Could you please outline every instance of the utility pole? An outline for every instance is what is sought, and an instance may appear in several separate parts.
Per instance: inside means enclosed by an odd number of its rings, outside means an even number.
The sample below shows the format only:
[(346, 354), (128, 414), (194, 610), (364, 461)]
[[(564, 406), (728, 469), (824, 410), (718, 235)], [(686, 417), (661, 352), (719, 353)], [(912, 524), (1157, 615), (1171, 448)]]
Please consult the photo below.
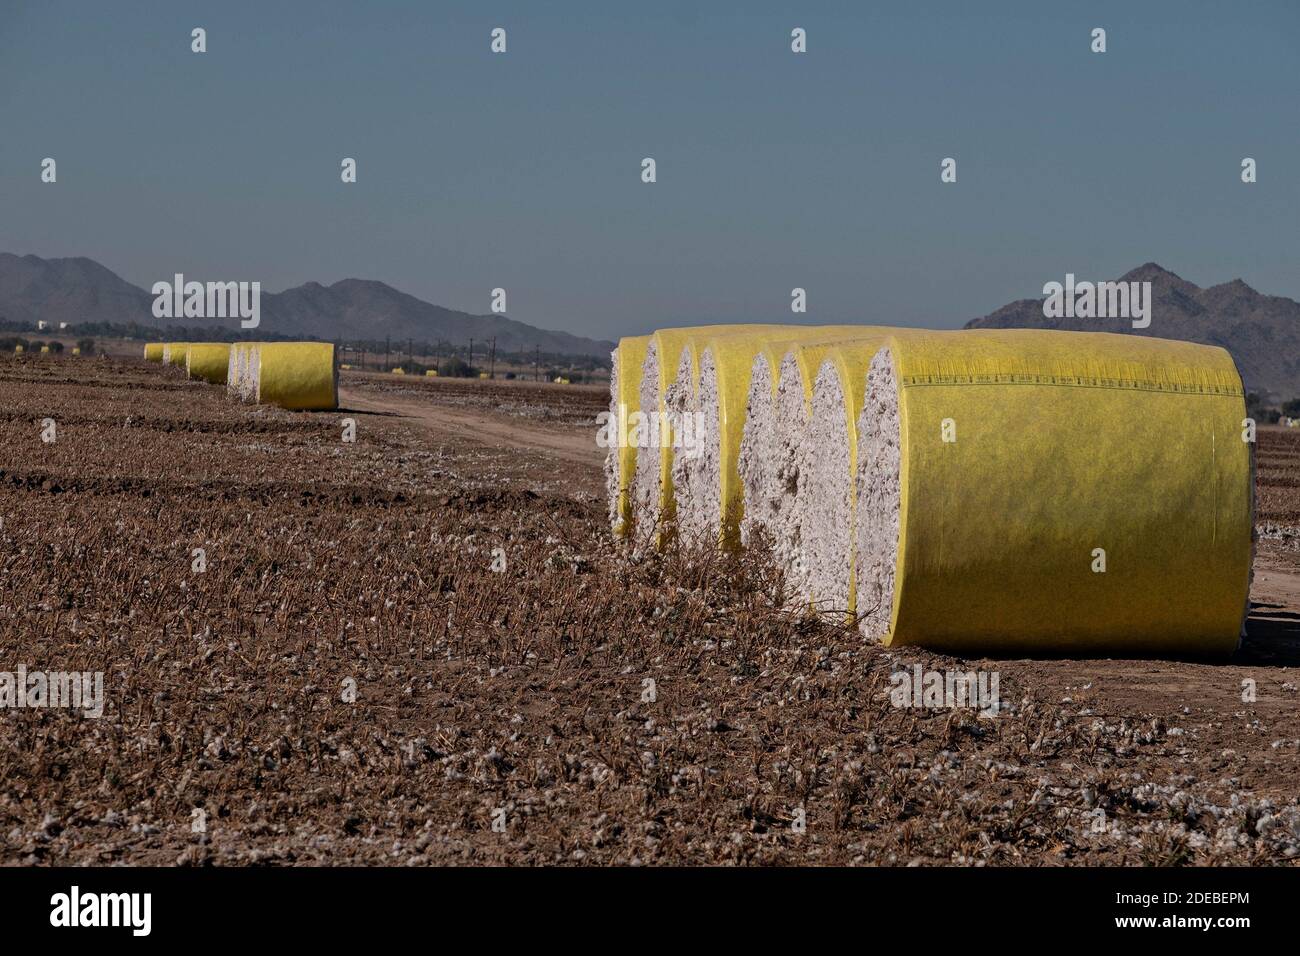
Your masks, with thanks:
[(469, 341), (468, 364), (472, 369), (473, 353), (473, 341), (472, 337)]
[(535, 382), (540, 380), (540, 345), (536, 346), (535, 361), (535, 369), (534, 378)]
[(491, 341), (490, 373), (489, 376), (491, 379), (495, 379), (495, 355), (496, 339), (494, 336)]
[(385, 353), (384, 368), (387, 369), (389, 365), (390, 341), (391, 336), (386, 336)]

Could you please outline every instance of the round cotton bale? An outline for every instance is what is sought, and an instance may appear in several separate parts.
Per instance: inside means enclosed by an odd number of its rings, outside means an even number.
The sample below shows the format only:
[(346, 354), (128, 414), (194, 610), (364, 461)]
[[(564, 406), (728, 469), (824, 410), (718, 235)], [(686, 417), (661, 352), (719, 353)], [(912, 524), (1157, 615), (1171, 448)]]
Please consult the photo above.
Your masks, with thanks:
[(241, 397), (248, 401), (257, 402), (257, 385), (260, 373), (261, 342), (249, 343), (244, 356), (244, 367), (240, 374), (240, 385)]
[(256, 348), (261, 343), (247, 342), (232, 343), (228, 364), (227, 385), (228, 391), (244, 401), (252, 401), (255, 397), (256, 378), (252, 372), (253, 358)]
[(1126, 335), (1028, 330), (979, 330), (891, 339), (871, 363), (858, 433), (856, 588), (863, 632), (888, 644), (921, 644), (962, 653), (1091, 653), (1226, 654), (1238, 647), (1251, 574), (1253, 494), (1251, 445), (1243, 440), (1244, 390), (1229, 353), (1219, 348)]
[[(816, 330), (800, 340), (768, 343), (754, 360), (736, 471), (746, 499), (739, 527), (742, 544), (749, 547), (761, 532), (770, 543), (774, 558), (785, 571), (788, 585), (801, 599), (814, 598), (810, 583), (810, 564), (804, 541), (804, 511), (808, 503), (806, 459), (811, 453), (804, 443), (813, 407), (814, 385), (821, 360), (837, 344), (859, 340), (879, 342), (892, 330), (873, 326), (845, 326)], [(851, 518), (846, 506), (842, 521)]]
[(244, 353), (247, 349), (248, 343), (242, 342), (236, 342), (231, 345), (228, 359), (226, 385), (228, 393), (239, 395), (239, 385)]
[(188, 348), (186, 354), (186, 371), (189, 378), (202, 380), (211, 384), (224, 384), (228, 378), (230, 345), (225, 343), (192, 343)]
[(697, 369), (693, 368), (694, 352), (684, 349), (691, 340), (704, 340), (713, 335), (737, 330), (737, 326), (705, 326), (694, 328), (660, 330), (651, 335), (642, 369), (638, 407), (647, 420), (638, 437), (641, 453), (636, 456), (631, 497), (635, 536), (638, 546), (652, 545), (660, 549), (670, 540), (675, 519), (675, 500), (672, 481), (673, 445), (681, 436), (674, 436), (669, 413), (670, 404), (676, 415), (692, 391)]
[(144, 360), (150, 362), (163, 363), (164, 343), (146, 343), (144, 346)]
[(738, 462), (745, 503), (739, 527), (742, 545), (750, 547), (760, 531), (769, 538), (781, 563), (788, 565), (795, 539), (794, 503), (801, 461), (802, 437), (810, 411), (813, 381), (806, 361), (801, 362), (797, 342), (785, 341), (766, 344), (754, 359)]
[(241, 398), (240, 390), (241, 378), (244, 369), (248, 347), (248, 343), (244, 342), (232, 343), (228, 365), (227, 384), (228, 393)]
[(22, 354), (25, 350), (24, 346), (20, 344), (16, 344), (14, 350), (15, 354)]
[(623, 337), (611, 355), (609, 418), (604, 435), (606, 445), (605, 474), (610, 523), (614, 534), (619, 537), (626, 536), (631, 526), (632, 510), (630, 488), (636, 465), (637, 448), (631, 431), (639, 419), (641, 374), (650, 336)]
[(747, 415), (751, 378), (756, 356), (771, 342), (788, 342), (796, 335), (826, 336), (840, 327), (756, 326), (736, 326), (733, 331), (689, 342), (686, 347), (696, 352), (692, 363), (698, 370), (690, 391), (682, 390), (682, 397), (690, 396), (689, 410), (693, 416), (691, 447), (674, 449), (673, 482), (678, 532), (686, 538), (731, 549), (740, 546), (739, 526), (744, 510), (744, 495), (737, 464)]
[(425, 372), (426, 377), (437, 377), (439, 373), (436, 369), (430, 369)]
[(252, 373), (256, 376), (256, 402), (275, 405), (292, 410), (331, 410), (337, 408), (338, 376), (335, 348), (332, 343), (302, 342), (259, 343), (253, 351)]
[(883, 332), (835, 345), (822, 356), (814, 381), (810, 416), (803, 436), (801, 471), (794, 508), (811, 607), (852, 623), (856, 610), (855, 560), (856, 478), (859, 449), (857, 426), (863, 405), (869, 365), (887, 338)]
[(40, 349), (41, 354), (48, 354), (51, 350), (49, 345), (42, 345)]
[(176, 366), (185, 367), (186, 361), (188, 343), (165, 343), (163, 349), (163, 364), (169, 366)]
[(785, 345), (769, 344), (760, 350), (752, 363), (750, 386), (738, 460), (738, 469), (744, 496), (744, 508), (739, 525), (742, 547), (752, 547), (761, 532), (773, 536), (782, 511), (782, 494), (778, 484), (776, 462), (779, 456), (776, 438), (778, 434), (777, 420), (779, 415), (790, 416), (791, 410), (780, 411), (778, 405), (802, 404), (802, 396), (779, 392), (780, 370), (786, 350)]
[(241, 353), (241, 361), (239, 373), (239, 392), (242, 399), (251, 402), (255, 402), (258, 376), (261, 342), (250, 342)]

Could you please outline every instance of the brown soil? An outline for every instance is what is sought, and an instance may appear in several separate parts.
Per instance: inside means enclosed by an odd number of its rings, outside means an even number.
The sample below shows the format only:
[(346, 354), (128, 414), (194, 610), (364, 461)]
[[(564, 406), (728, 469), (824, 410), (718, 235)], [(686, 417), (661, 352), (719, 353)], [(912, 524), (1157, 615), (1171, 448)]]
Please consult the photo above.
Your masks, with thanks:
[[(1249, 639), (1231, 662), (959, 659), (865, 645), (854, 632), (779, 612), (782, 583), (760, 556), (675, 555), (632, 562), (608, 541), (593, 418), (607, 400), (598, 388), (494, 382), (408, 382), (345, 372), (341, 412), (311, 415), (240, 405), (218, 390), (136, 361), (0, 356), (0, 669), (103, 670), (108, 704), (101, 720), (59, 710), (0, 711), (0, 862), (241, 864), (654, 863), (1288, 863), (1300, 855), (1300, 813), (1294, 781), (1300, 766), (1300, 435), (1266, 428), (1259, 435), (1260, 544)], [(892, 669), (913, 666), (997, 670), (1006, 709), (990, 720), (968, 711), (895, 708), (888, 699)], [(346, 417), (358, 422), (355, 445), (339, 440)], [(41, 442), (42, 419), (56, 420), (57, 442)], [(206, 551), (206, 572), (193, 571), (193, 549)], [(1243, 679), (1254, 680), (1258, 699), (1243, 702)], [(196, 808), (206, 815), (206, 833), (193, 833)]]

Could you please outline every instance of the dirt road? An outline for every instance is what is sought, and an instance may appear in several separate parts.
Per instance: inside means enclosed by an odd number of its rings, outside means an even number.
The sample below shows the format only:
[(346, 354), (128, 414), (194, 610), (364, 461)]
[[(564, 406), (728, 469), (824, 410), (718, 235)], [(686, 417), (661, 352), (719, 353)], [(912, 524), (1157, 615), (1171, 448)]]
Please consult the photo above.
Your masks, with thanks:
[(463, 440), (489, 446), (544, 454), (559, 462), (578, 466), (593, 471), (593, 475), (585, 475), (583, 479), (598, 478), (605, 453), (595, 444), (595, 427), (558, 426), (466, 407), (455, 407), (391, 395), (369, 395), (356, 388), (340, 387), (341, 414), (351, 410), (367, 414), (393, 415), (427, 428), (442, 440)]

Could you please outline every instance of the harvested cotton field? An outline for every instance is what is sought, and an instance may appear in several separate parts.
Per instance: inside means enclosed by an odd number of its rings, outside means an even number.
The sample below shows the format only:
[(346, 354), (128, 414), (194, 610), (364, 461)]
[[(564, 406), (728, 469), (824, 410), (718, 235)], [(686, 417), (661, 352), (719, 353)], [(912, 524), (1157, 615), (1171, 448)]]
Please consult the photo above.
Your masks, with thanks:
[[(1300, 661), (1300, 435), (1272, 427), (1259, 431), (1257, 549), (1248, 636), (1229, 662), (958, 657), (866, 641), (856, 629), (785, 609), (783, 575), (767, 552), (678, 549), (634, 557), (610, 535), (596, 419), (609, 400), (599, 389), (527, 383), (407, 381), (344, 371), (337, 412), (311, 413), (240, 403), (219, 389), (142, 361), (12, 356), (0, 363), (0, 545), (8, 586), (0, 610), (0, 652), (16, 665), (104, 672), (105, 712), (100, 720), (56, 710), (12, 709), (0, 752), (0, 859), (7, 863), (588, 863), (1235, 863), (1287, 863), (1300, 849), (1293, 778), (1300, 767), (1300, 730), (1294, 672)], [(971, 710), (894, 706), (892, 674), (996, 670), (1005, 708), (988, 720)], [(356, 442), (342, 442), (342, 418), (357, 421)], [(57, 422), (57, 441), (41, 441), (44, 419)], [(191, 832), (196, 808), (206, 813), (207, 833)], [(1255, 681), (1258, 699), (1243, 703), (1243, 680)]]

